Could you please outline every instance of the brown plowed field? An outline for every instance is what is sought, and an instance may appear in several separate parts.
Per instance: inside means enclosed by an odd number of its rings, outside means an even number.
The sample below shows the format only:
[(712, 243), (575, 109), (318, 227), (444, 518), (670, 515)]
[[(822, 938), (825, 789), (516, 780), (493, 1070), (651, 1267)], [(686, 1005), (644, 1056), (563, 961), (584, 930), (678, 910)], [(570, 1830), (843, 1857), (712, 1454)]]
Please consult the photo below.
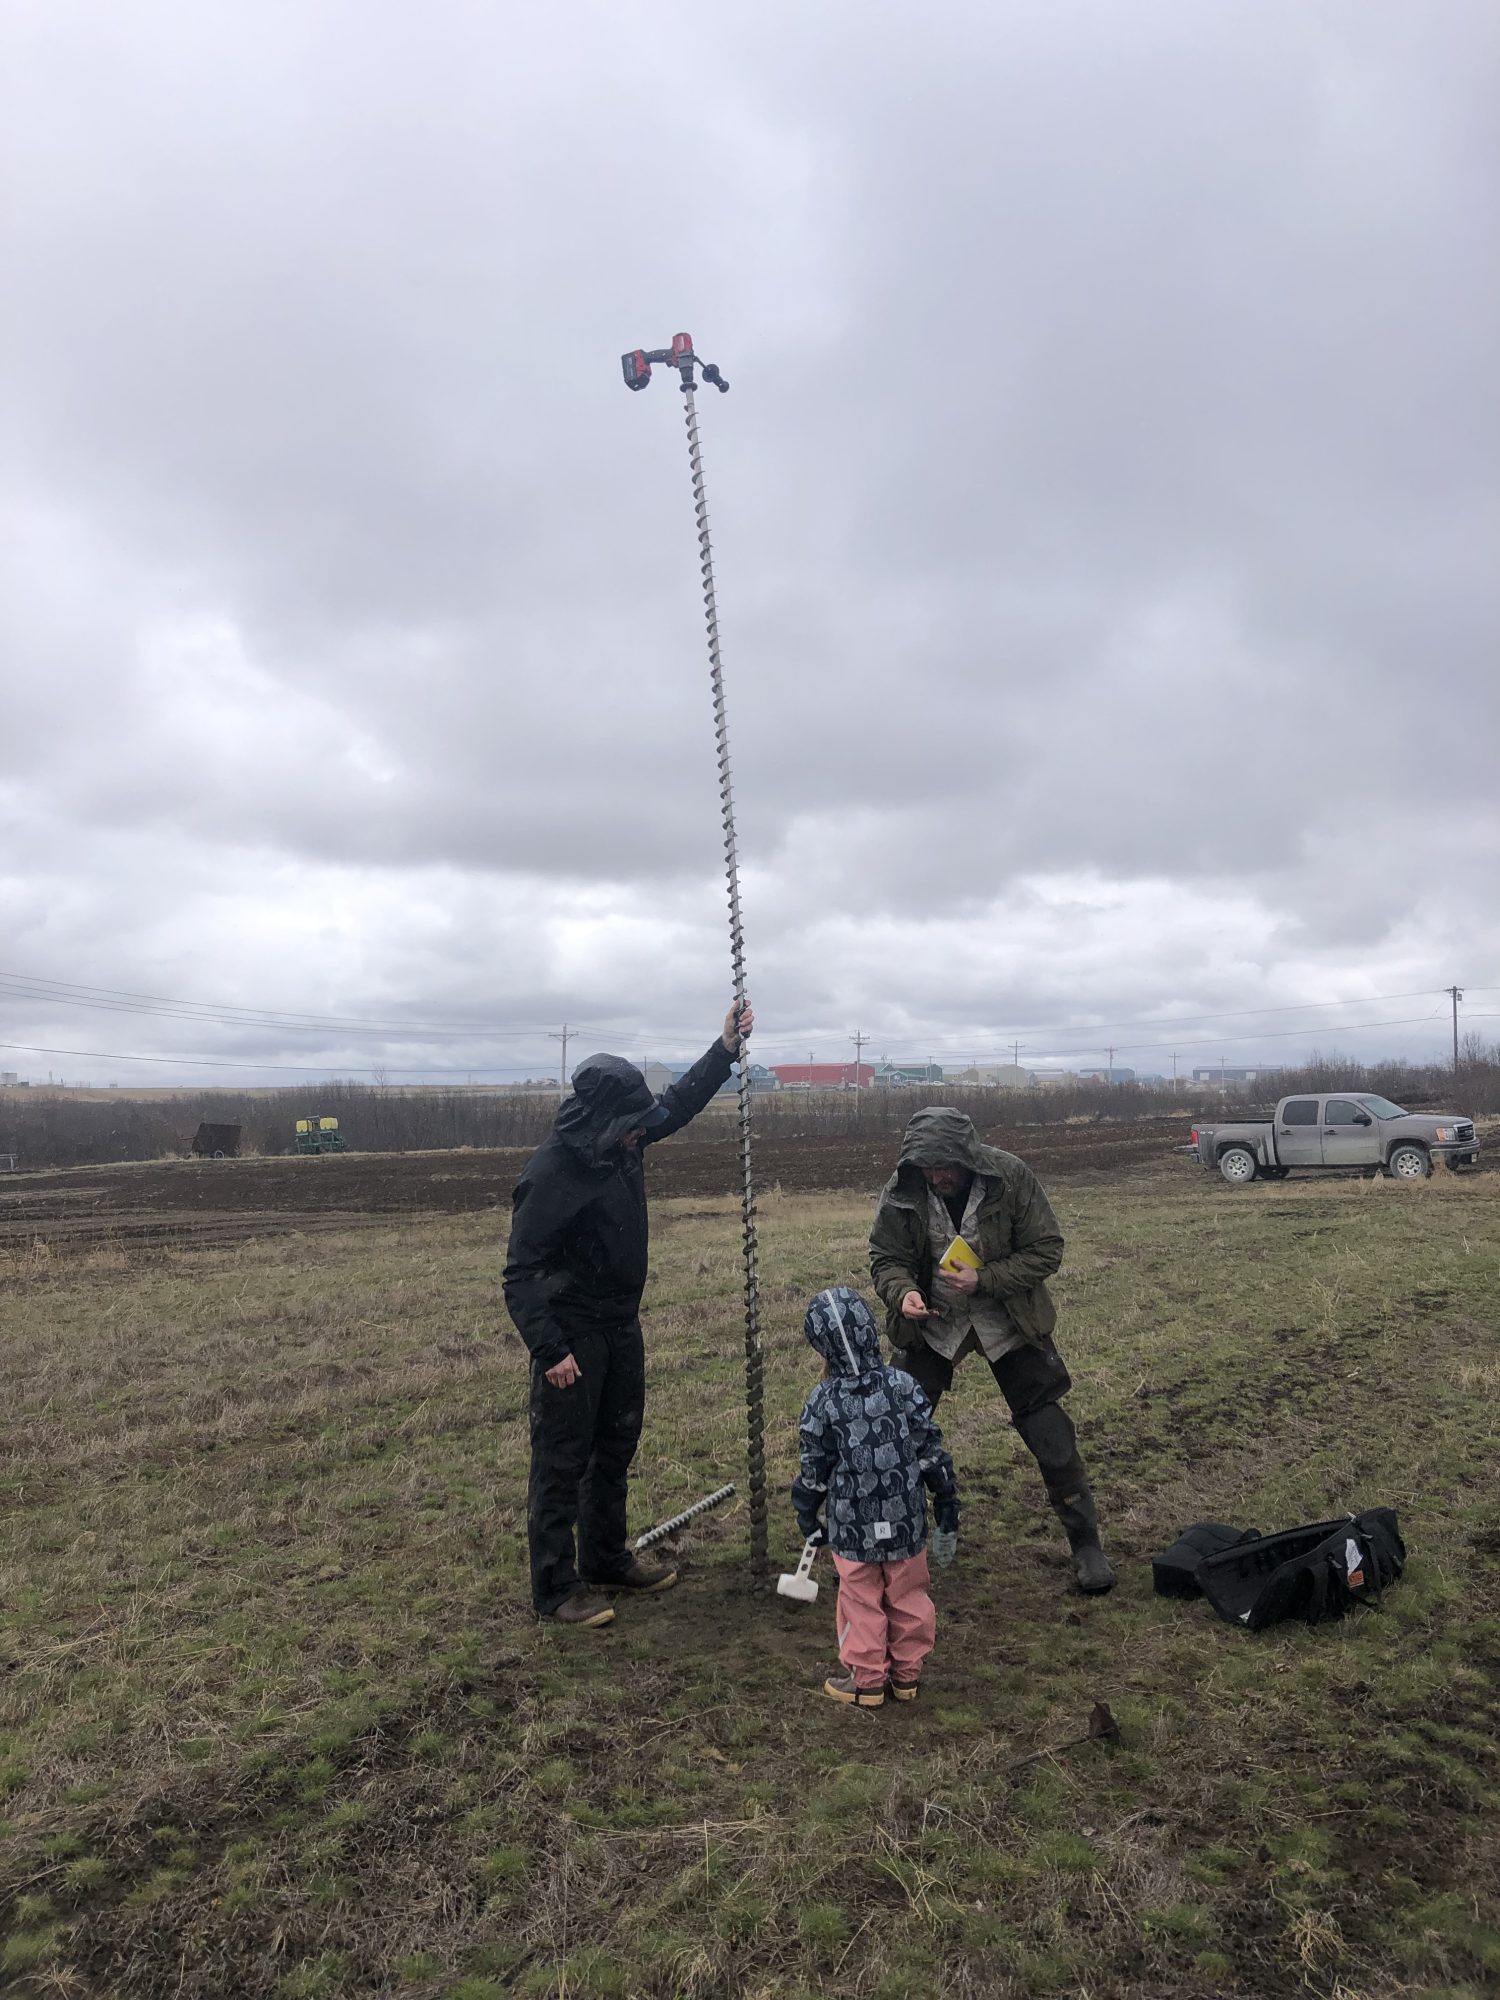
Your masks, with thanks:
[[(137, 1163), (25, 1173), (0, 1179), (0, 1249), (41, 1241), (56, 1251), (108, 1243), (140, 1248), (218, 1245), (251, 1236), (363, 1227), (397, 1214), (478, 1212), (503, 1207), (527, 1154), (523, 1150)], [(1044, 1178), (1114, 1177), (1158, 1168), (1185, 1139), (1185, 1122), (1172, 1119), (1131, 1124), (1037, 1127), (985, 1136), (1021, 1152)], [(877, 1190), (889, 1172), (896, 1144), (888, 1134), (862, 1138), (774, 1133), (756, 1141), (758, 1184), (790, 1190)], [(651, 1154), (650, 1185), (656, 1197), (730, 1195), (738, 1190), (737, 1147), (728, 1134), (715, 1140), (673, 1139)]]

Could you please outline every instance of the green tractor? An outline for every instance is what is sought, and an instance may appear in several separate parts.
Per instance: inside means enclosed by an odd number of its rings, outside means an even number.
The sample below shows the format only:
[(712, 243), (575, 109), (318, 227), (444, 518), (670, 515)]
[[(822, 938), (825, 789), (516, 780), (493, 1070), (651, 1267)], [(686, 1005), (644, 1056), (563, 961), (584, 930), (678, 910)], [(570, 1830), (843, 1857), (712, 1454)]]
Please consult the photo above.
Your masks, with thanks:
[(312, 1155), (347, 1151), (347, 1143), (339, 1131), (337, 1119), (320, 1115), (296, 1120), (295, 1150), (299, 1154)]

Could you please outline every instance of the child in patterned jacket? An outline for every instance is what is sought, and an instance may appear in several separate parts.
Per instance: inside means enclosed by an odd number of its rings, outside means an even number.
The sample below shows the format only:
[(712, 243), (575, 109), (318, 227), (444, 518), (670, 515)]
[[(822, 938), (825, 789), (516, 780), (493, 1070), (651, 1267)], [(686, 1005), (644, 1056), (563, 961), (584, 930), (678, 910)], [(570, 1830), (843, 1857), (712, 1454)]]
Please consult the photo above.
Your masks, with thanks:
[(888, 1691), (898, 1701), (913, 1701), (935, 1637), (935, 1610), (928, 1592), (926, 1491), (932, 1490), (937, 1528), (933, 1555), (943, 1564), (956, 1548), (959, 1511), (954, 1470), (925, 1395), (908, 1373), (882, 1363), (875, 1317), (858, 1293), (845, 1286), (818, 1293), (805, 1315), (804, 1336), (825, 1361), (824, 1375), (803, 1409), (800, 1428), (800, 1470), (790, 1496), (804, 1536), (829, 1543), (839, 1579), (836, 1617), (840, 1657), (847, 1673), (827, 1680), (823, 1691), (835, 1700), (864, 1707), (881, 1707)]

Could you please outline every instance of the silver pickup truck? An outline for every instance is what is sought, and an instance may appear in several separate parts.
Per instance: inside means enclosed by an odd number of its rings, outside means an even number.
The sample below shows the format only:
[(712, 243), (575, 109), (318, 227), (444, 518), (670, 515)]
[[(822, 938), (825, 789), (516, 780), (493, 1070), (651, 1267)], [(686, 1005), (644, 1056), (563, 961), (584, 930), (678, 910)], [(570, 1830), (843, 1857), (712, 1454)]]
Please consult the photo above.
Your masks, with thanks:
[(1381, 1096), (1360, 1091), (1283, 1097), (1270, 1120), (1196, 1126), (1189, 1146), (1206, 1168), (1216, 1168), (1230, 1184), (1243, 1187), (1259, 1177), (1282, 1179), (1293, 1169), (1382, 1169), (1394, 1178), (1419, 1179), (1430, 1175), (1433, 1158), (1443, 1158), (1450, 1166), (1473, 1165), (1479, 1150), (1472, 1121), (1449, 1114), (1411, 1114)]

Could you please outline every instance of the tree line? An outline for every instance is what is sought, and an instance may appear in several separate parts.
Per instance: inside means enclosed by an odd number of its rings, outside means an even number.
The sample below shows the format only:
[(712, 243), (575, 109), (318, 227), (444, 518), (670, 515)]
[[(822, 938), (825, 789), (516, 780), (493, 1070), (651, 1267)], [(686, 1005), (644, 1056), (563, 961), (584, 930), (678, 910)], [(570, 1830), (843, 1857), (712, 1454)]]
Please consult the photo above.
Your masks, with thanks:
[[(207, 1092), (166, 1099), (91, 1098), (37, 1088), (0, 1100), (0, 1155), (14, 1155), (20, 1169), (185, 1157), (199, 1122), (240, 1125), (242, 1153), (270, 1157), (294, 1153), (296, 1120), (315, 1115), (334, 1116), (351, 1151), (375, 1152), (532, 1147), (548, 1134), (558, 1105), (555, 1094), (408, 1089), (335, 1081), (311, 1091)], [(1500, 1046), (1471, 1035), (1463, 1045), (1457, 1079), (1450, 1065), (1420, 1065), (1391, 1061), (1365, 1065), (1329, 1052), (1250, 1087), (1116, 1083), (1081, 1078), (1024, 1091), (934, 1085), (840, 1093), (792, 1091), (756, 1094), (755, 1126), (780, 1135), (896, 1134), (922, 1103), (941, 1102), (968, 1112), (980, 1128), (1088, 1120), (1130, 1122), (1179, 1114), (1185, 1123), (1212, 1112), (1266, 1110), (1284, 1094), (1341, 1089), (1378, 1092), (1408, 1107), (1482, 1116), (1500, 1111)], [(731, 1094), (715, 1101), (720, 1116), (733, 1113)], [(694, 1128), (699, 1141), (712, 1135), (712, 1124)]]

